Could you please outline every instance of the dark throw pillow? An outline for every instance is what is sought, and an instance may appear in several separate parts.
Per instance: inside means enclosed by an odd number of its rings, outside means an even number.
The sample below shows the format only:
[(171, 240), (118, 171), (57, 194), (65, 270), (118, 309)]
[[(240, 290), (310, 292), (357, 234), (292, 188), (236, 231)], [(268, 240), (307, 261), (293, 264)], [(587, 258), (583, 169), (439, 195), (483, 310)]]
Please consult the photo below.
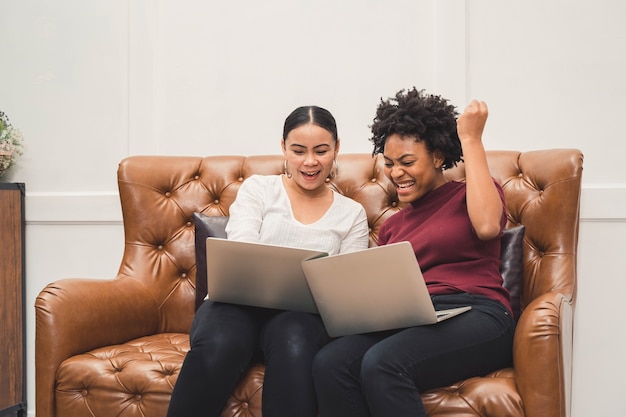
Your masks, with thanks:
[(196, 284), (195, 311), (201, 305), (207, 294), (207, 288), (206, 277), (207, 273), (206, 258), (206, 237), (226, 238), (225, 228), (228, 221), (228, 216), (207, 216), (201, 213), (193, 213), (192, 216), (195, 228), (195, 244), (196, 266)]
[(520, 225), (505, 230), (501, 240), (501, 263), (500, 272), (503, 278), (503, 286), (510, 292), (510, 300), (515, 320), (519, 318), (521, 310), (523, 263), (523, 241), (525, 233), (525, 225)]

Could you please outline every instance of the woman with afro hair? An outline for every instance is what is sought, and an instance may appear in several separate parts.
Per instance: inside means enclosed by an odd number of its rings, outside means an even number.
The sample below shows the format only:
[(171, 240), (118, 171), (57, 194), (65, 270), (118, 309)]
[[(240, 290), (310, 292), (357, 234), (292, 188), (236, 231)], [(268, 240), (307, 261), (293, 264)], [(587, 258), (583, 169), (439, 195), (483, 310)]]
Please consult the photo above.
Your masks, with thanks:
[[(503, 286), (499, 269), (500, 241), (506, 221), (503, 191), (490, 174), (482, 141), (482, 133), (489, 113), (485, 102), (473, 100), (460, 116), (446, 99), (414, 89), (400, 91), (392, 98), (380, 101), (372, 127), (373, 154), (383, 153), (386, 174), (395, 186), (399, 200), (406, 205), (380, 227), (378, 245), (384, 245), (402, 241), (410, 241), (418, 259), (434, 305), (437, 310), (470, 305), (472, 310), (438, 324), (340, 337), (327, 345), (314, 357), (313, 374), (321, 417), (374, 416), (384, 417), (427, 416), (419, 393), (475, 376), (483, 375), (511, 365), (515, 322), (512, 315), (508, 292)], [(466, 182), (449, 181), (442, 172), (461, 161), (465, 162)], [(389, 265), (389, 274), (393, 273), (394, 265)]]

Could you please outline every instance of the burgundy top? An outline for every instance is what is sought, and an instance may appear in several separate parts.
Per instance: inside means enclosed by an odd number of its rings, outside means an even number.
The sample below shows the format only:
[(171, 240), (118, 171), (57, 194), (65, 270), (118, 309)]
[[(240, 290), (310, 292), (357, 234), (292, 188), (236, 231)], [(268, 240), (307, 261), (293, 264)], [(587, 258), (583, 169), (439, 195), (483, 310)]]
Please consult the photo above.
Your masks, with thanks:
[[(511, 311), (509, 292), (502, 286), (503, 280), (499, 271), (500, 265), (500, 236), (490, 240), (480, 240), (473, 230), (467, 211), (466, 198), (466, 183), (451, 181), (428, 193), (389, 218), (379, 229), (378, 244), (383, 245), (408, 240), (412, 245), (431, 295), (463, 292), (484, 296), (499, 301)], [(501, 225), (503, 230), (506, 223), (504, 196), (501, 186), (494, 180), (502, 200), (503, 210)]]

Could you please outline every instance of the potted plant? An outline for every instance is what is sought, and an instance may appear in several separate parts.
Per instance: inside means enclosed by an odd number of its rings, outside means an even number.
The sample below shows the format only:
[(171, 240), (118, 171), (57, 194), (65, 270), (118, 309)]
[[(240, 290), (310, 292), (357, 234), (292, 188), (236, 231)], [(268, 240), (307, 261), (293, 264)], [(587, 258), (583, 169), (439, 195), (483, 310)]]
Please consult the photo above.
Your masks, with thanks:
[(9, 168), (13, 166), (18, 156), (22, 154), (22, 144), (23, 138), (22, 133), (11, 125), (8, 118), (4, 112), (0, 111), (0, 177), (2, 177)]

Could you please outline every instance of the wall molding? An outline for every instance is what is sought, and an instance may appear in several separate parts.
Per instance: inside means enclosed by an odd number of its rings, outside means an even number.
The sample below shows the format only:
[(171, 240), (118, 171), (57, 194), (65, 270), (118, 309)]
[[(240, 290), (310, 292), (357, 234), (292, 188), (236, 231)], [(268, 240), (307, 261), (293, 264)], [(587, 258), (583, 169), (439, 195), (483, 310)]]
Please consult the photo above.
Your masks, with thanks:
[[(118, 225), (122, 224), (122, 214), (117, 192), (32, 193), (26, 192), (26, 224), (113, 224)], [(581, 202), (581, 221), (599, 221), (604, 222), (609, 221), (626, 222), (626, 184), (619, 184), (603, 185), (584, 185), (582, 189)]]
[(43, 224), (122, 224), (122, 215), (118, 192), (90, 192), (56, 193), (52, 192), (32, 193), (27, 192), (25, 199), (26, 225)]
[(593, 184), (589, 185), (583, 185), (581, 197), (581, 221), (626, 221), (626, 184)]

